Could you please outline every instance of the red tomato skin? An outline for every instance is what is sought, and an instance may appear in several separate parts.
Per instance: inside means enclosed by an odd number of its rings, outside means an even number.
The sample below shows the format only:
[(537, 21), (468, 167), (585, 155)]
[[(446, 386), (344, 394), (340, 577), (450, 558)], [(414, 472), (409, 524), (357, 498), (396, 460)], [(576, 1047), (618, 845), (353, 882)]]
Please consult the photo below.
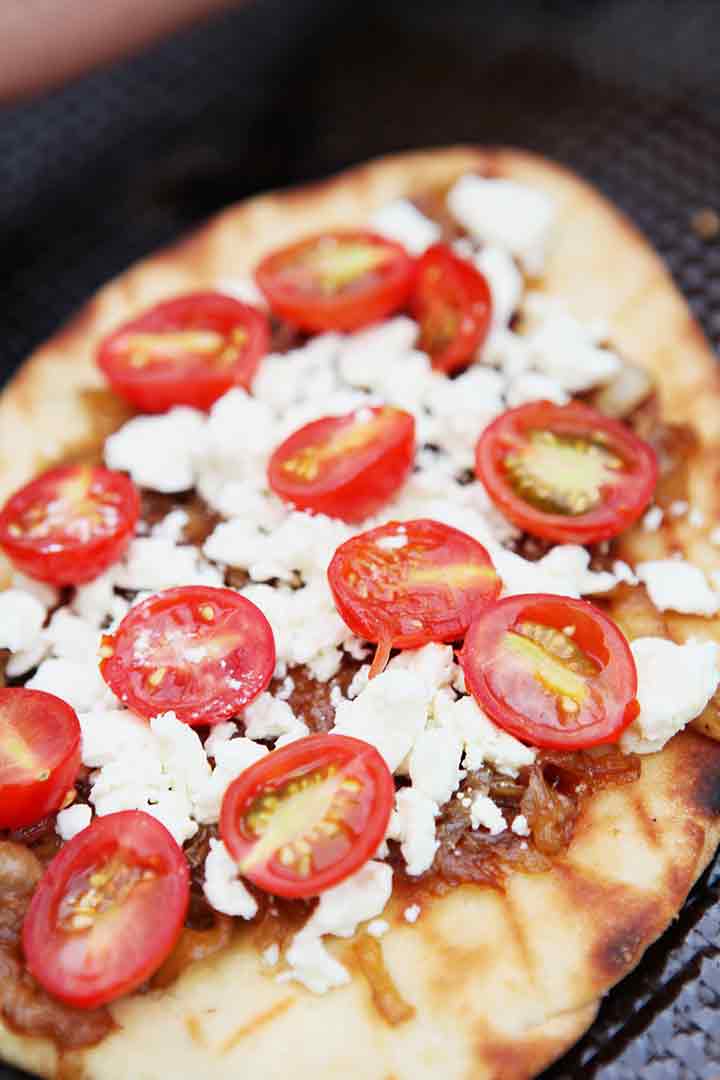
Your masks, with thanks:
[[(618, 741), (622, 733), (638, 715), (636, 666), (628, 643), (621, 631), (606, 615), (587, 601), (547, 594), (529, 594), (507, 597), (478, 615), (469, 628), (459, 659), (468, 689), (480, 706), (497, 725), (525, 743), (544, 748), (566, 750), (582, 749)], [(492, 670), (493, 648), (504, 631), (511, 628), (528, 607), (535, 612), (543, 612), (548, 624), (560, 630), (565, 625), (583, 623), (594, 627), (594, 640), (588, 650), (593, 659), (601, 664), (601, 675), (607, 679), (617, 700), (613, 703), (613, 716), (605, 716), (605, 721), (574, 731), (565, 728), (558, 732), (545, 725), (541, 727), (497, 699), (488, 682), (487, 672)], [(574, 639), (583, 648), (583, 632)]]
[[(337, 518), (349, 523), (359, 522), (379, 511), (397, 492), (405, 482), (412, 468), (415, 451), (415, 421), (413, 416), (401, 410), (393, 410), (395, 415), (392, 432), (371, 447), (355, 452), (353, 461), (348, 461), (346, 478), (336, 483), (330, 478), (312, 483), (289, 481), (282, 464), (303, 448), (323, 443), (355, 415), (327, 417), (306, 425), (291, 435), (274, 452), (269, 462), (268, 479), (271, 488), (278, 496), (301, 510)], [(373, 407), (371, 411), (377, 416), (386, 411), (384, 407)]]
[[(430, 642), (452, 642), (462, 638), (476, 609), (492, 603), (501, 591), (502, 583), (485, 548), (465, 533), (430, 519), (418, 519), (413, 521), (391, 522), (349, 539), (337, 549), (328, 569), (328, 579), (338, 612), (354, 634), (374, 643), (390, 638), (393, 647), (404, 649), (418, 648)], [(447, 544), (464, 551), (493, 575), (473, 599), (460, 610), (445, 612), (434, 602), (429, 590), (415, 602), (407, 620), (402, 625), (402, 596), (380, 603), (372, 598), (359, 599), (345, 581), (363, 544), (373, 544), (380, 538), (396, 531), (400, 525), (405, 529), (412, 542)], [(393, 633), (381, 633), (378, 625), (392, 622), (396, 623)], [(422, 619), (425, 614), (428, 624), (421, 627), (412, 626)], [(382, 613), (379, 621), (376, 617), (378, 610)]]
[(29, 779), (27, 783), (0, 781), (0, 829), (16, 829), (35, 824), (50, 814), (60, 809), (78, 774), (81, 760), (81, 730), (75, 711), (65, 702), (51, 694), (24, 688), (0, 688), (0, 757), (4, 743), (3, 736), (8, 727), (7, 714), (20, 711), (27, 722), (27, 734), (37, 732), (41, 722), (36, 717), (46, 718), (48, 738), (53, 742), (60, 735), (64, 746), (52, 752), (52, 759), (42, 758), (40, 762), (50, 773), (45, 780)]
[[(449, 374), (467, 365), (484, 342), (490, 329), (492, 314), (492, 295), (485, 276), (470, 263), (457, 255), (446, 244), (434, 244), (418, 260), (414, 290), (409, 305), (411, 314), (421, 326), (421, 340), (423, 324), (432, 310), (435, 293), (458, 309), (461, 314), (460, 326), (454, 338), (444, 349), (430, 354), (433, 368)], [(436, 275), (441, 276), (436, 284), (432, 279)]]
[[(94, 819), (91, 825), (66, 843), (50, 863), (33, 896), (23, 925), (22, 944), (28, 970), (47, 991), (60, 1000), (79, 1008), (95, 1008), (127, 994), (145, 982), (162, 963), (174, 946), (182, 929), (190, 898), (190, 872), (186, 857), (164, 825), (147, 813), (132, 810), (119, 812)], [(146, 866), (162, 873), (161, 880), (153, 898), (152, 910), (144, 910), (145, 922), (138, 925), (137, 912), (132, 912), (133, 927), (116, 937), (116, 947), (94, 976), (79, 970), (62, 970), (62, 943), (69, 935), (57, 925), (59, 908), (68, 886), (76, 877), (109, 858), (117, 851), (124, 851)]]
[[(623, 531), (639, 518), (651, 500), (658, 479), (658, 462), (653, 448), (635, 435), (627, 426), (575, 401), (563, 406), (545, 401), (521, 405), (500, 415), (482, 433), (476, 447), (476, 474), (486, 488), (491, 499), (508, 519), (531, 534), (562, 543), (586, 544), (612, 538)], [(634, 466), (631, 476), (617, 486), (617, 493), (610, 502), (581, 515), (574, 516), (542, 512), (517, 496), (503, 475), (502, 464), (507, 446), (525, 430), (532, 428), (550, 428), (560, 434), (579, 435), (597, 430), (609, 437), (609, 449), (616, 449), (626, 461), (630, 460)]]
[[(142, 413), (162, 413), (179, 404), (206, 410), (234, 385), (249, 389), (261, 361), (269, 349), (270, 331), (268, 319), (263, 312), (230, 296), (212, 292), (201, 292), (186, 295), (161, 303), (116, 329), (100, 343), (96, 361), (115, 391)], [(129, 333), (158, 333), (175, 330), (211, 330), (226, 336), (235, 328), (242, 328), (248, 335), (242, 355), (236, 363), (228, 368), (216, 369), (200, 356), (195, 370), (172, 370), (171, 365), (165, 370), (132, 369), (123, 359), (122, 341)]]
[[(213, 587), (190, 586), (168, 589), (153, 595), (131, 608), (114, 633), (103, 638), (103, 646), (113, 650), (112, 654), (100, 660), (100, 672), (105, 681), (125, 705), (146, 718), (171, 710), (175, 712), (177, 719), (192, 726), (218, 723), (234, 715), (251, 702), (266, 688), (272, 677), (276, 660), (274, 636), (269, 623), (259, 608), (233, 590)], [(218, 604), (222, 610), (244, 621), (256, 663), (252, 669), (252, 679), (233, 689), (228, 680), (248, 674), (244, 671), (225, 669), (213, 677), (215, 694), (202, 694), (201, 699), (189, 699), (180, 688), (178, 700), (164, 698), (161, 692), (150, 693), (147, 688), (147, 673), (159, 665), (132, 662), (133, 647), (139, 633), (152, 627), (153, 615), (163, 614), (182, 604), (198, 607), (206, 603)], [(196, 661), (189, 661), (190, 666), (195, 666)]]
[(307, 237), (285, 248), (274, 251), (263, 258), (255, 269), (255, 279), (275, 314), (294, 326), (309, 332), (338, 331), (353, 331), (383, 319), (404, 307), (412, 289), (415, 273), (415, 263), (400, 244), (368, 231), (360, 230), (338, 230), (321, 236), (381, 246), (393, 255), (393, 259), (381, 274), (381, 281), (355, 290), (349, 289), (342, 295), (326, 297), (316, 292), (313, 297), (309, 292), (279, 281), (278, 276), (283, 267), (319, 239), (320, 235)]
[(76, 470), (78, 466), (62, 466), (41, 474), (11, 496), (0, 512), (0, 545), (15, 567), (29, 576), (59, 587), (84, 584), (94, 579), (123, 555), (133, 535), (140, 511), (140, 500), (138, 492), (131, 480), (122, 473), (96, 466), (92, 467), (93, 482), (111, 491), (119, 507), (119, 518), (116, 529), (86, 542), (70, 539), (60, 545), (60, 550), (51, 550), (56, 544), (52, 535), (44, 541), (12, 536), (13, 521), (34, 503), (51, 501), (53, 489)]
[(244, 874), (256, 885), (273, 894), (291, 898), (312, 897), (339, 883), (361, 868), (374, 854), (385, 836), (394, 802), (395, 790), (393, 777), (380, 753), (369, 743), (345, 735), (311, 735), (275, 750), (251, 765), (228, 787), (223, 800), (220, 819), (220, 834), (233, 858), (239, 863), (252, 847), (241, 833), (238, 824), (245, 810), (261, 790), (301, 769), (333, 762), (347, 763), (358, 759), (373, 785), (373, 802), (372, 813), (357, 841), (344, 858), (316, 872), (305, 881), (280, 876), (272, 866), (265, 863)]

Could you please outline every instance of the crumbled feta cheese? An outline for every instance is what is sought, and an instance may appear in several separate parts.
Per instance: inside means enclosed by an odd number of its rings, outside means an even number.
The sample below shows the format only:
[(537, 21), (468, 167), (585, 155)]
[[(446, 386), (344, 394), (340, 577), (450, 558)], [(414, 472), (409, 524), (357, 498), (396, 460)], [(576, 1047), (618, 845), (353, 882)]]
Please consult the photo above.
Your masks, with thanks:
[(370, 665), (364, 664), (357, 670), (348, 687), (347, 694), (347, 698), (351, 700), (357, 697), (368, 685), (369, 677)]
[(115, 581), (119, 587), (135, 590), (149, 590), (153, 592), (177, 586), (200, 585), (219, 587), (224, 583), (220, 571), (203, 561), (193, 546), (178, 546), (160, 537), (135, 538), (130, 544), (123, 563), (116, 568)]
[(618, 582), (622, 582), (634, 586), (638, 584), (639, 580), (629, 565), (622, 560), (615, 560), (612, 565), (612, 572), (615, 576)]
[(45, 637), (55, 656), (65, 659), (87, 662), (88, 657), (96, 658), (99, 645), (99, 637), (97, 629), (85, 620), (71, 612), (66, 608), (59, 608), (53, 615), (45, 632)]
[(506, 830), (506, 823), (501, 810), (489, 796), (479, 793), (474, 796), (471, 806), (471, 828), (477, 829), (482, 826), (488, 830), (492, 836), (497, 835)]
[(413, 877), (425, 872), (432, 865), (439, 843), (436, 839), (435, 817), (439, 811), (438, 805), (421, 792), (411, 786), (399, 789), (395, 801), (396, 809), (392, 816), (390, 828), (387, 833), (389, 837), (400, 841), (401, 851), (406, 863), (407, 873)]
[(476, 267), (485, 277), (490, 288), (492, 300), (492, 327), (497, 328), (507, 327), (521, 300), (523, 289), (523, 278), (512, 257), (504, 248), (487, 245), (472, 259)]
[(441, 238), (441, 229), (436, 223), (425, 216), (408, 199), (398, 199), (383, 206), (373, 214), (370, 220), (371, 228), (380, 234), (403, 245), (410, 254), (419, 255)]
[(286, 951), (284, 959), (289, 966), (287, 970), (276, 976), (276, 981), (280, 982), (297, 981), (315, 993), (322, 994), (332, 989), (349, 983), (351, 977), (344, 966), (338, 962), (326, 948), (321, 938), (313, 937), (303, 937), (301, 932), (295, 936), (291, 945)]
[(413, 904), (404, 909), (404, 918), (408, 923), (413, 924), (416, 922), (421, 912), (420, 906), (416, 904)]
[(720, 526), (716, 526), (710, 533), (708, 538), (713, 545), (720, 546)]
[(527, 341), (535, 367), (569, 393), (577, 393), (611, 381), (621, 368), (621, 361), (614, 352), (595, 343), (587, 325), (580, 322), (564, 310), (552, 307), (544, 311), (544, 317), (537, 328), (528, 336)]
[(46, 617), (46, 608), (37, 598), (25, 591), (12, 587), (0, 593), (0, 648), (14, 652), (28, 649), (35, 644)]
[(201, 823), (218, 822), (224, 794), (231, 783), (251, 765), (268, 753), (268, 748), (245, 737), (240, 737), (214, 745), (215, 768), (212, 773), (190, 790), (193, 817)]
[(350, 735), (374, 745), (386, 761), (391, 771), (395, 771), (402, 763), (426, 723), (428, 698), (425, 685), (419, 676), (410, 671), (387, 670), (368, 683), (367, 687), (352, 701), (341, 702), (336, 711), (336, 721), (331, 733)]
[(647, 532), (654, 532), (658, 530), (662, 524), (664, 515), (661, 507), (657, 506), (651, 506), (644, 515), (642, 519), (642, 523), (643, 529)]
[(129, 421), (106, 440), (104, 455), (108, 468), (127, 471), (137, 485), (161, 492), (178, 492), (190, 489), (194, 482), (193, 452), (202, 436), (206, 418), (199, 411), (185, 407), (177, 407), (164, 414), (138, 416)]
[(222, 841), (211, 837), (210, 842), (210, 850), (205, 860), (203, 892), (210, 905), (216, 910), (225, 914), (250, 919), (254, 917), (258, 909), (257, 902), (238, 877), (238, 868)]
[(310, 732), (307, 726), (293, 711), (287, 702), (264, 692), (244, 710), (243, 718), (247, 737), (251, 739), (273, 739), (283, 736), (291, 735), (295, 738), (305, 736)]
[(390, 929), (390, 925), (385, 919), (374, 919), (367, 925), (367, 933), (374, 937), (379, 938), (385, 935)]
[(439, 643), (431, 642), (419, 648), (403, 650), (389, 662), (387, 671), (408, 671), (422, 679), (427, 691), (428, 701), (436, 691), (451, 684), (456, 674), (456, 668), (452, 646)]
[(370, 860), (355, 873), (337, 885), (320, 894), (319, 902), (312, 916), (299, 933), (304, 937), (319, 937), (326, 934), (346, 938), (352, 937), (360, 924), (381, 915), (392, 893), (392, 869), (387, 863)]
[(646, 586), (651, 600), (660, 611), (671, 610), (684, 613), (708, 616), (716, 614), (720, 608), (720, 596), (709, 586), (702, 570), (684, 560), (678, 559), (664, 559), (639, 563), (636, 567), (636, 575)]
[(516, 835), (526, 837), (530, 835), (530, 830), (526, 816), (522, 814), (517, 814), (512, 822), (511, 827), (512, 832)]
[(705, 523), (705, 517), (702, 511), (698, 507), (693, 507), (688, 514), (688, 523), (694, 528), (702, 528)]
[(77, 803), (57, 813), (55, 828), (62, 841), (66, 842), (90, 825), (92, 818), (92, 810), (87, 804)]
[(689, 506), (688, 502), (685, 500), (674, 500), (669, 506), (668, 510), (671, 517), (682, 517), (688, 512)]
[(570, 400), (569, 395), (557, 381), (545, 374), (537, 372), (523, 372), (514, 377), (509, 383), (506, 393), (506, 403), (509, 408), (513, 408), (529, 402), (547, 400), (559, 405), (564, 405)]
[(217, 290), (222, 293), (249, 305), (264, 310), (268, 306), (264, 295), (250, 275), (242, 277), (222, 278), (217, 282)]
[(614, 575), (607, 572), (597, 572), (589, 570), (590, 552), (578, 545), (561, 545), (552, 549), (542, 558), (535, 562), (525, 559), (511, 551), (495, 547), (491, 549), (492, 560), (503, 582), (505, 595), (509, 596), (530, 593), (548, 593), (576, 598), (580, 596), (608, 591), (617, 583)]
[(440, 806), (449, 800), (459, 785), (459, 768), (462, 751), (462, 744), (453, 730), (448, 728), (431, 728), (420, 733), (415, 742), (409, 757), (409, 773), (414, 789), (419, 791)]
[(651, 753), (660, 750), (672, 736), (702, 712), (717, 688), (720, 677), (718, 665), (718, 648), (716, 643), (691, 641), (681, 645), (659, 638), (638, 638), (630, 644), (637, 670), (638, 682), (637, 698), (641, 711), (631, 726), (621, 735), (621, 746), (626, 752)]
[(104, 627), (109, 618), (118, 623), (130, 609), (127, 601), (115, 593), (115, 579), (117, 567), (111, 567), (110, 569), (86, 585), (76, 588), (72, 603), (72, 608), (74, 612), (97, 628)]
[(455, 183), (448, 193), (447, 204), (454, 217), (473, 237), (508, 250), (519, 258), (529, 273), (536, 274), (541, 272), (544, 259), (544, 249), (555, 214), (554, 202), (543, 192), (511, 180), (486, 178), (466, 173)]
[(212, 727), (208, 736), (204, 744), (205, 753), (210, 757), (214, 758), (219, 748), (225, 743), (231, 740), (238, 732), (237, 724), (232, 721), (228, 721), (217, 724)]
[(438, 723), (454, 731), (463, 744), (465, 751), (465, 769), (476, 770), (488, 763), (504, 775), (515, 777), (521, 768), (531, 764), (535, 759), (535, 751), (495, 725), (482, 711), (472, 697), (464, 697), (456, 702), (441, 693), (437, 695), (433, 704), (434, 715)]
[(11, 587), (30, 594), (36, 599), (47, 609), (53, 608), (59, 603), (60, 597), (59, 590), (55, 587), (27, 576), (20, 571), (14, 570), (11, 579)]
[(161, 521), (152, 527), (151, 533), (153, 537), (157, 537), (176, 544), (183, 540), (184, 530), (189, 521), (189, 514), (183, 509), (179, 507), (169, 512)]
[(88, 711), (101, 704), (115, 701), (114, 697), (99, 673), (97, 655), (92, 655), (83, 661), (54, 658), (49, 658), (42, 661), (35, 674), (26, 684), (29, 689), (41, 690), (55, 695), (68, 703), (78, 712)]

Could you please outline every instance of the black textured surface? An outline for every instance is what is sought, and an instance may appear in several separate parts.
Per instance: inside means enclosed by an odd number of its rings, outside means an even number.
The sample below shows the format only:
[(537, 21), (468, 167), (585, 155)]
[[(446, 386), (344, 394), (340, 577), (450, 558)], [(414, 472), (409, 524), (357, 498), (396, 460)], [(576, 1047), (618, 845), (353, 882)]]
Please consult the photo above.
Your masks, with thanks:
[[(103, 281), (226, 203), (262, 188), (301, 182), (386, 151), (458, 141), (519, 144), (573, 166), (617, 202), (647, 234), (665, 258), (712, 342), (720, 344), (720, 240), (702, 241), (689, 225), (694, 211), (711, 206), (720, 211), (720, 83), (717, 78), (720, 10), (715, 0), (662, 3), (658, 0), (478, 2), (356, 4), (350, 0), (258, 0), (243, 10), (167, 42), (143, 56), (96, 74), (45, 99), (0, 113), (0, 370), (5, 376)], [(648, 953), (637, 971), (608, 997), (590, 1033), (547, 1074), (547, 1080), (587, 1077), (596, 1080), (716, 1080), (720, 1075), (720, 902), (720, 869), (714, 868), (698, 883), (677, 922)], [(3, 1079), (21, 1075), (0, 1068)]]

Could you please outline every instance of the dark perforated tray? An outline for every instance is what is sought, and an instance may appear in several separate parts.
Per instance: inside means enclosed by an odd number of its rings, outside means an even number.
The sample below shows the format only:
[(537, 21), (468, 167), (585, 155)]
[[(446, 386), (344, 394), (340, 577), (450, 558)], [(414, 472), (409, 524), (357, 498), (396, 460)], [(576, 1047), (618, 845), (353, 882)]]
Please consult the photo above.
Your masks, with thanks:
[[(563, 161), (593, 181), (635, 220), (660, 250), (714, 345), (720, 341), (720, 238), (704, 241), (690, 225), (697, 210), (720, 207), (720, 96), (716, 83), (720, 12), (715, 1), (660, 4), (654, 0), (451, 2), (385, 2), (380, 10), (348, 0), (259, 0), (246, 9), (167, 43), (142, 57), (91, 77), (45, 100), (0, 113), (0, 362), (5, 376), (101, 282), (224, 204), (262, 188), (300, 182), (389, 150), (462, 141), (521, 144)], [(588, 1036), (545, 1076), (550, 1080), (589, 1076), (598, 1080), (711, 1080), (720, 1076), (720, 966), (716, 941), (720, 918), (720, 870), (712, 868), (697, 885), (674, 926), (648, 953), (636, 972), (609, 996)], [(21, 1075), (0, 1067), (3, 1078)]]

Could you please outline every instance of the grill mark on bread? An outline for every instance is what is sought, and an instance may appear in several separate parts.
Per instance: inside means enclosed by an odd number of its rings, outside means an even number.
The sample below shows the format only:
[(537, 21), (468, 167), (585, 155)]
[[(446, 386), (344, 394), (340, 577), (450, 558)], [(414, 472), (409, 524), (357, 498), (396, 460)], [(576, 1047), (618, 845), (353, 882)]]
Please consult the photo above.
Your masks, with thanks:
[(261, 1012), (241, 1026), (233, 1033), (224, 1040), (220, 1047), (220, 1053), (225, 1054), (235, 1049), (243, 1040), (261, 1029), (286, 1012), (295, 1004), (297, 1000), (293, 995), (280, 1000), (272, 1006)]

